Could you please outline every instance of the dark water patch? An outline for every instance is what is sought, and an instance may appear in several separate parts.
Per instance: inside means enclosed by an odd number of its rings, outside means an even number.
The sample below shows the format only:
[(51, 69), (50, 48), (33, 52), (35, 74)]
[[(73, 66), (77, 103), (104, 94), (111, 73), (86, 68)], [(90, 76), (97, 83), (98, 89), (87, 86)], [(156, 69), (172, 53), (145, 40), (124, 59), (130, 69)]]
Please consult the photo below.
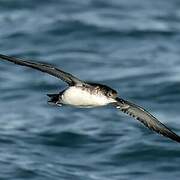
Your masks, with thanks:
[[(87, 33), (91, 34), (91, 32), (96, 32), (97, 27), (93, 27), (95, 26), (88, 24), (84, 24), (86, 23), (76, 20), (72, 20), (74, 19), (70, 20), (66, 22), (60, 21), (56, 21), (55, 24), (52, 24), (52, 27), (48, 27), (51, 28), (47, 31), (45, 32), (48, 34), (52, 34), (54, 36), (65, 35), (63, 36), (68, 35), (72, 35), (72, 33), (73, 33), (75, 37), (79, 35), (80, 36), (82, 36), (85, 32), (87, 36)], [(78, 29), (77, 29), (74, 27), (78, 27)], [(55, 27), (57, 26), (57, 28), (53, 28)], [(61, 26), (58, 25), (61, 24)], [(88, 30), (88, 31), (85, 30), (89, 29)]]
[(22, 39), (27, 38), (28, 35), (23, 32), (16, 32), (12, 33), (8, 35), (7, 34), (5, 38), (10, 39), (18, 39), (18, 40)]
[(81, 134), (70, 132), (62, 132), (60, 133), (46, 133), (40, 134), (41, 138), (42, 136), (44, 140), (43, 144), (44, 143), (48, 145), (55, 146), (59, 146), (73, 148), (78, 148), (82, 146), (90, 141), (91, 143), (92, 139), (89, 136), (85, 134)]
[[(144, 144), (135, 143), (136, 145), (131, 147), (127, 147), (127, 149), (125, 150), (112, 155), (109, 160), (105, 161), (106, 162), (102, 161), (101, 165), (105, 164), (109, 167), (113, 168), (120, 167), (131, 167), (132, 169), (127, 170), (127, 175), (138, 175), (136, 172), (139, 172), (139, 178), (143, 175), (149, 176), (150, 172), (158, 172), (159, 162), (161, 162), (162, 166), (168, 166), (173, 169), (172, 170), (171, 172), (177, 172), (178, 166), (176, 163), (177, 162), (179, 161), (178, 155), (179, 153), (177, 149), (175, 151), (174, 149), (170, 150), (163, 150), (166, 148), (161, 147), (162, 148), (160, 151), (160, 147), (153, 147), (148, 146)], [(166, 162), (170, 161), (173, 163), (168, 163)], [(136, 152), (136, 147), (138, 147), (137, 151)], [(175, 162), (176, 165), (175, 166), (173, 162)]]
[(118, 38), (120, 37), (124, 39), (124, 38), (128, 38), (129, 37), (138, 39), (139, 38), (154, 38), (159, 37), (157, 38), (164, 37), (170, 37), (174, 36), (179, 35), (178, 31), (172, 31), (174, 30), (169, 31), (147, 30), (137, 30), (135, 29), (123, 31), (119, 30), (108, 29), (107, 27), (107, 29), (103, 29), (103, 31), (99, 33), (101, 37), (102, 36), (107, 36), (114, 37), (114, 38), (118, 36)]
[[(23, 0), (17, 0), (15, 1), (11, 0), (5, 1), (7, 0), (2, 0), (0, 3), (1, 6), (0, 7), (2, 7), (2, 10), (6, 9), (7, 10), (22, 9), (33, 9), (37, 7), (38, 7), (35, 0), (31, 0), (25, 3)], [(47, 5), (51, 3), (52, 4), (54, 0), (52, 1), (47, 0), (46, 2), (45, 2), (41, 0), (39, 0), (38, 3), (39, 5), (40, 3), (42, 7), (42, 5)]]
[(39, 173), (36, 173), (34, 169), (30, 170), (30, 169), (21, 168), (17, 168), (16, 171), (16, 175), (14, 175), (18, 178), (28, 178), (26, 179), (36, 178), (38, 174)]
[[(5, 146), (8, 147), (9, 145), (9, 147), (16, 144), (16, 142), (13, 136), (6, 134), (8, 133), (4, 133), (2, 134), (1, 132), (0, 142), (1, 146)], [(3, 128), (1, 128), (1, 131), (3, 131)]]

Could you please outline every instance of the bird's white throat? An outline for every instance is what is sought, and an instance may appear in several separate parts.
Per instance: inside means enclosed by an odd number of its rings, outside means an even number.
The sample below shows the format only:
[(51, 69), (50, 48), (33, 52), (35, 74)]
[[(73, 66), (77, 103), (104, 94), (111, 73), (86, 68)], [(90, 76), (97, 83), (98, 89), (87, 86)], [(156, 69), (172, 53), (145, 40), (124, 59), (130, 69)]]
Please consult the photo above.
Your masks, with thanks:
[(88, 90), (81, 87), (76, 86), (72, 86), (65, 90), (62, 96), (62, 102), (65, 104), (67, 104), (75, 106), (86, 106), (90, 107), (103, 106), (113, 102), (115, 102), (115, 100), (106, 96), (100, 92), (95, 94), (96, 93), (93, 93)]

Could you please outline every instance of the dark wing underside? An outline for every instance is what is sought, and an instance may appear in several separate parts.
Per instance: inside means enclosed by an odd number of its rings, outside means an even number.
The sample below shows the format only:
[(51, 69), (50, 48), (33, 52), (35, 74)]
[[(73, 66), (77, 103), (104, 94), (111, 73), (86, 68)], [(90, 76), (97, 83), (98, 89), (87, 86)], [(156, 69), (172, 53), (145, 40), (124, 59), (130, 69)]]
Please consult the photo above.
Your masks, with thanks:
[(38, 63), (36, 62), (32, 62), (17, 58), (4, 55), (0, 54), (0, 58), (4, 60), (6, 60), (10, 62), (12, 62), (19, 65), (24, 66), (30, 67), (49, 74), (58, 78), (64, 81), (70, 85), (72, 86), (73, 85), (77, 84), (81, 85), (83, 82), (69, 73), (63, 71), (50, 65)]
[(117, 102), (113, 104), (116, 106), (116, 107), (125, 113), (133, 117), (141, 122), (150, 129), (171, 139), (175, 141), (180, 142), (180, 137), (167, 127), (159, 121), (152, 115), (144, 109), (143, 108), (132, 103), (128, 101), (118, 98), (117, 97)]

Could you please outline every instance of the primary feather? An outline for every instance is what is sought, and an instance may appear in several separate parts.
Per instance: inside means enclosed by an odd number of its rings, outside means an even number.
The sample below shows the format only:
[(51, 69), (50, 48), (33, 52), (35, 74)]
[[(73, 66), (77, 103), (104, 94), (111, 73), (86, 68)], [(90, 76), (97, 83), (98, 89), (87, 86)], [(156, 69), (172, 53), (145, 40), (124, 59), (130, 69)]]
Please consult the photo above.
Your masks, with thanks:
[(115, 106), (123, 112), (133, 117), (138, 120), (150, 129), (169, 138), (178, 142), (180, 142), (180, 137), (167, 127), (159, 121), (152, 115), (147, 111), (141, 107), (135, 104), (128, 101), (124, 100), (120, 98), (116, 98), (117, 102), (114, 103)]

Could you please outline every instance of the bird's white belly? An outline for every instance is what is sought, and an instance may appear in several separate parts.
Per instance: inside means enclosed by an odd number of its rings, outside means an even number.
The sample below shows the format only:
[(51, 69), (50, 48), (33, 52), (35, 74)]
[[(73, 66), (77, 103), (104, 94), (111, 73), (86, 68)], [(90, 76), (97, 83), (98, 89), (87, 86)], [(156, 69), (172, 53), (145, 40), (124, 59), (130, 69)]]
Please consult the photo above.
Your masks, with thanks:
[(109, 104), (111, 102), (113, 102), (113, 100), (108, 98), (104, 95), (100, 94), (93, 94), (86, 90), (83, 90), (83, 89), (79, 87), (76, 87), (72, 86), (74, 87), (70, 87), (63, 93), (62, 97), (62, 101), (65, 105), (66, 104), (77, 106), (85, 106), (89, 107), (98, 106), (103, 106)]

